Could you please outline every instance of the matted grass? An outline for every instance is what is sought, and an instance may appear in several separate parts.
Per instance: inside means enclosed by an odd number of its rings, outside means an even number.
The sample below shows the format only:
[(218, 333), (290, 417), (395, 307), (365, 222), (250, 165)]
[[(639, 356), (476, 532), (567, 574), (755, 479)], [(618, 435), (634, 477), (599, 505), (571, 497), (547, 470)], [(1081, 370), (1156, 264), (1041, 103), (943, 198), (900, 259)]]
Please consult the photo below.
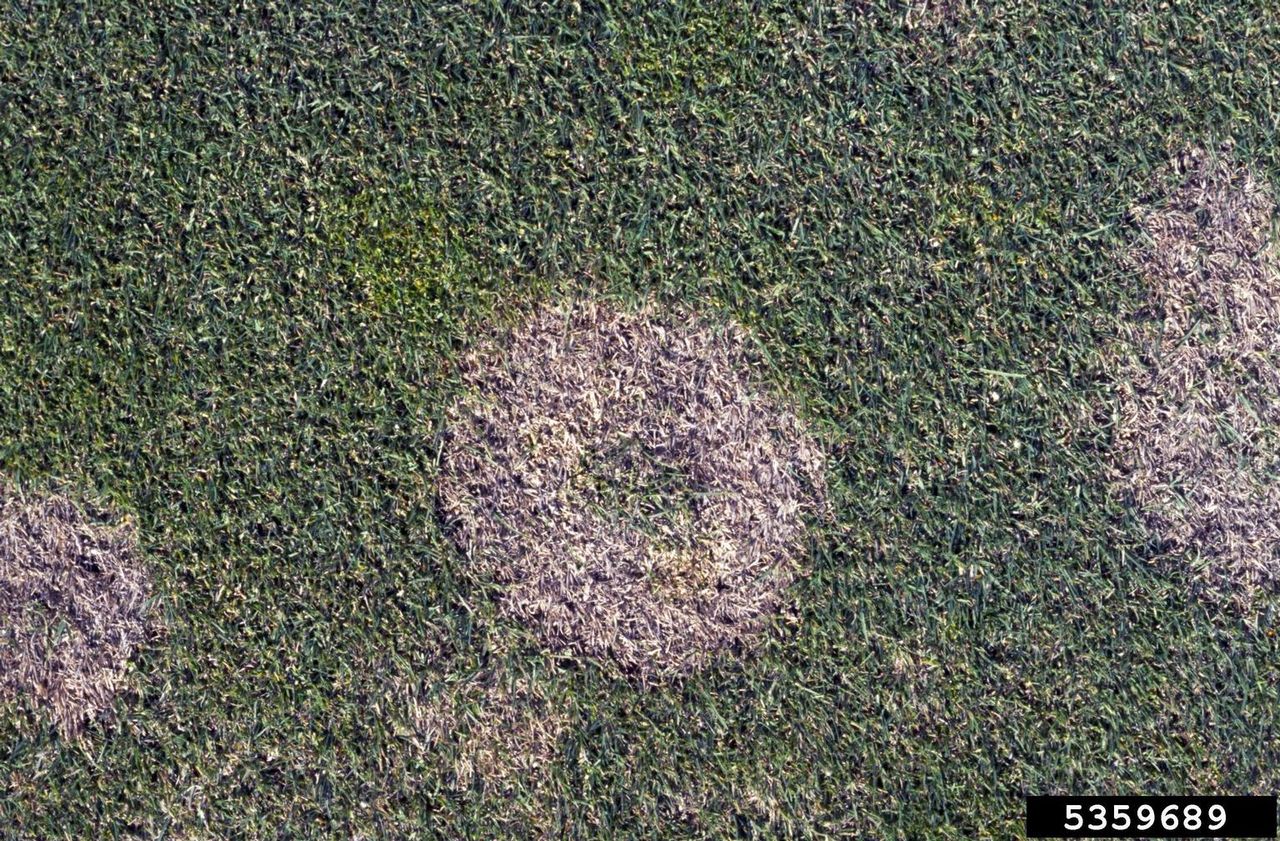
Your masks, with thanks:
[[(1280, 648), (1263, 600), (1255, 627), (1190, 595), (1196, 576), (1169, 563), (1103, 477), (1116, 456), (1111, 428), (1088, 414), (1113, 398), (1115, 345), (1148, 285), (1119, 260), (1143, 234), (1129, 218), (1174, 150), (1225, 138), (1273, 189), (1280, 175), (1275, 118), (1280, 12), (1273, 0), (1132, 0), (972, 3), (953, 25), (916, 27), (912, 3), (434, 3), (201, 4), (125, 0), (108, 4), (8, 4), (0, 21), (0, 470), (29, 485), (53, 476), (106, 489), (134, 518), (168, 636), (135, 656), (137, 697), (73, 742), (19, 713), (0, 715), (0, 838), (497, 838), (550, 828), (564, 838), (1019, 838), (1024, 792), (1280, 791)], [(583, 286), (732, 317), (755, 336), (767, 375), (800, 399), (829, 456), (832, 521), (819, 527), (789, 612), (767, 628), (753, 657), (646, 690), (593, 663), (548, 652), (540, 637), (504, 619), (439, 524), (435, 486), (447, 410), (462, 392), (458, 356), (502, 308)], [(421, 750), (401, 683), (419, 699), (501, 666), (570, 711), (547, 776), (535, 784), (457, 787), (454, 750)]]
[(0, 701), (17, 701), (52, 721), (65, 736), (76, 736), (87, 722), (107, 710), (123, 681), (130, 654), (148, 637), (147, 599), (150, 581), (138, 553), (133, 527), (103, 512), (85, 510), (64, 496), (25, 492), (0, 475)]
[(1146, 237), (1130, 257), (1135, 270), (1150, 284), (1158, 330), (1143, 324), (1134, 339), (1144, 345), (1144, 363), (1124, 374), (1132, 380), (1120, 403), (1116, 442), (1120, 465), (1119, 488), (1137, 503), (1149, 528), (1171, 548), (1193, 559), (1210, 593), (1250, 605), (1260, 587), (1273, 586), (1280, 575), (1280, 341), (1280, 256), (1272, 236), (1276, 209), (1270, 188), (1254, 171), (1231, 160), (1229, 150), (1190, 149), (1175, 159), (1176, 190), (1140, 210), (1140, 225)]
[(474, 348), (460, 363), (469, 393), (449, 410), (438, 487), (447, 526), (478, 576), (501, 582), (501, 612), (538, 629), (548, 646), (611, 660), (643, 681), (689, 672), (725, 649), (750, 647), (802, 568), (806, 521), (827, 511), (824, 456), (797, 417), (758, 381), (759, 357), (750, 353), (742, 329), (683, 310), (662, 311), (652, 304), (634, 310), (589, 300), (543, 306), (516, 329)]

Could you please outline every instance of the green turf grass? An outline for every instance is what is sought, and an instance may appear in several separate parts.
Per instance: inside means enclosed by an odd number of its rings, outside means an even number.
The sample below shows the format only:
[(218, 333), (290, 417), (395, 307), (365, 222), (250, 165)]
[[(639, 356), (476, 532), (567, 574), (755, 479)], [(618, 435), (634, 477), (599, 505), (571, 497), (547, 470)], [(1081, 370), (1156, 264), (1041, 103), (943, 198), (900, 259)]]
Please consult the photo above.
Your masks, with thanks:
[[(1280, 655), (1265, 612), (1255, 631), (1197, 601), (1180, 566), (1160, 557), (1098, 480), (1108, 458), (1109, 343), (1143, 292), (1114, 256), (1136, 233), (1126, 214), (1175, 147), (1234, 138), (1237, 153), (1275, 183), (1280, 17), (1273, 1), (984, 3), (941, 28), (907, 27), (907, 4), (713, 4), (351, 3), (300, 11), (285, 3), (200, 8), (172, 2), (10, 5), (0, 15), (0, 469), (21, 479), (86, 485), (137, 518), (168, 634), (135, 661), (135, 697), (121, 699), (115, 721), (70, 744), (21, 710), (0, 711), (0, 838), (286, 838), (499, 837), (541, 827), (569, 837), (1018, 837), (1023, 792), (1269, 792), (1279, 788)], [(636, 691), (605, 667), (540, 653), (532, 636), (496, 621), (487, 593), (462, 582), (459, 559), (438, 530), (432, 488), (441, 413), (455, 390), (451, 359), (505, 303), (586, 286), (721, 309), (747, 323), (831, 449), (837, 521), (814, 539), (813, 576), (796, 590), (799, 607), (758, 657), (661, 691)], [(496, 664), (538, 681), (575, 711), (550, 782), (503, 793), (454, 789), (452, 746), (417, 750), (405, 696), (423, 697)]]

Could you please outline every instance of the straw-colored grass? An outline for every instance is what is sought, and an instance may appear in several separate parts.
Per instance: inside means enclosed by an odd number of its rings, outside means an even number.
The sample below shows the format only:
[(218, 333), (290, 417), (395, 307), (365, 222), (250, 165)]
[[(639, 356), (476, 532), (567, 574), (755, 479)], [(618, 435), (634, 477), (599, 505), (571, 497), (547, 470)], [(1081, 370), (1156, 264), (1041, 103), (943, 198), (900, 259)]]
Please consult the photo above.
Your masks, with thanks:
[(526, 783), (546, 776), (555, 760), (559, 741), (566, 731), (570, 720), (564, 707), (556, 705), (535, 682), (500, 669), (490, 669), (446, 687), (432, 698), (408, 700), (413, 739), (423, 750), (437, 751), (446, 748), (453, 759), (450, 775), (458, 788), (465, 789), (478, 784), (490, 789), (506, 790), (518, 777)]
[(1274, 584), (1280, 571), (1280, 486), (1275, 469), (1280, 462), (1280, 368), (1280, 266), (1271, 237), (1275, 203), (1266, 185), (1253, 172), (1228, 161), (1226, 154), (1192, 149), (1173, 162), (1183, 182), (1176, 190), (1141, 213), (1140, 223), (1147, 240), (1130, 258), (1152, 289), (1155, 330), (1147, 322), (1136, 332), (1145, 356), (1122, 395), (1119, 418), (1120, 487), (1133, 498), (1155, 537), (1191, 557), (1208, 591), (1248, 602), (1260, 587)]
[(84, 509), (63, 496), (29, 494), (0, 477), (0, 698), (30, 703), (50, 718), (64, 735), (74, 735), (90, 720), (106, 710), (121, 685), (127, 660), (148, 629), (144, 613), (149, 579), (139, 560), (133, 528), (101, 512)]
[(451, 532), (478, 572), (505, 585), (500, 609), (515, 621), (532, 625), (555, 648), (611, 659), (642, 679), (696, 668), (715, 652), (746, 643), (763, 627), (801, 567), (806, 518), (824, 506), (823, 456), (798, 419), (755, 383), (744, 332), (731, 325), (712, 324), (688, 312), (627, 311), (600, 303), (544, 308), (517, 329), (489, 341), (462, 362), (469, 394), (452, 409), (439, 491)]

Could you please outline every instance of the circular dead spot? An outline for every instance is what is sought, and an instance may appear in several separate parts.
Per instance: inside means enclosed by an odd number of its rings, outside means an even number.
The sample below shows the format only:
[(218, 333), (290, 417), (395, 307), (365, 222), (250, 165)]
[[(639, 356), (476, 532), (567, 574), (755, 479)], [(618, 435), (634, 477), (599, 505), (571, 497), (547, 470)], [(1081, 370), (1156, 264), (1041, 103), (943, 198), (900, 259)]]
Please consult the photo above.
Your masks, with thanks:
[(1151, 317), (1139, 320), (1129, 338), (1143, 356), (1121, 379), (1116, 428), (1116, 489), (1133, 500), (1148, 529), (1170, 548), (1196, 558), (1195, 569), (1209, 594), (1247, 603), (1260, 588), (1280, 582), (1280, 446), (1280, 264), (1271, 236), (1275, 207), (1267, 184), (1248, 168), (1233, 164), (1228, 150), (1186, 150), (1172, 163), (1179, 185), (1136, 213), (1145, 240), (1128, 255), (1129, 265), (1146, 281), (1151, 293)]
[(742, 329), (679, 310), (661, 316), (652, 306), (636, 311), (588, 303), (544, 307), (515, 330), (491, 338), (462, 360), (461, 375), (468, 392), (449, 411), (438, 492), (450, 531), (478, 574), (503, 584), (499, 611), (535, 629), (551, 646), (574, 653), (609, 657), (639, 677), (688, 672), (719, 651), (756, 637), (799, 570), (807, 517), (826, 506), (823, 455), (798, 418), (758, 386)]
[(27, 495), (0, 476), (0, 700), (29, 699), (67, 735), (75, 734), (86, 722), (108, 708), (121, 683), (128, 658), (146, 633), (144, 609), (149, 583), (138, 556), (133, 528), (101, 512), (85, 509), (58, 495)]

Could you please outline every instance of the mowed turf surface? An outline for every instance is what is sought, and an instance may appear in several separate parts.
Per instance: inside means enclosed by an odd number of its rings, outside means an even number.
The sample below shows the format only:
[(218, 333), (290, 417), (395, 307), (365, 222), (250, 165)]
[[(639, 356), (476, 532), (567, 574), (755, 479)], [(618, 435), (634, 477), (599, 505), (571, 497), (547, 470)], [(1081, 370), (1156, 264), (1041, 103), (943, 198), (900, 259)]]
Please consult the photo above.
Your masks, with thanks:
[[(25, 838), (658, 837), (1017, 837), (1024, 793), (1269, 792), (1279, 788), (1280, 658), (1269, 601), (1248, 622), (1205, 606), (1179, 559), (1162, 552), (1106, 487), (1117, 335), (1145, 292), (1116, 256), (1139, 235), (1126, 211), (1151, 193), (1172, 150), (1234, 139), (1233, 154), (1276, 183), (1280, 13), (1273, 2), (954, 3), (923, 16), (884, 0), (861, 5), (459, 4), (334, 3), (302, 13), (288, 4), (14, 4), (0, 13), (0, 469), (26, 483), (79, 484), (135, 517), (167, 634), (134, 660), (133, 693), (77, 744), (20, 708), (0, 711), (0, 837)], [(542, 653), (533, 636), (500, 620), (439, 527), (433, 492), (443, 411), (458, 389), (453, 360), (504, 303), (588, 287), (729, 313), (749, 326), (829, 451), (835, 522), (813, 537), (812, 576), (793, 590), (797, 607), (757, 656), (658, 690), (639, 691), (601, 664)], [(462, 739), (423, 739), (414, 710), (495, 667), (572, 715), (544, 776), (456, 787)]]

